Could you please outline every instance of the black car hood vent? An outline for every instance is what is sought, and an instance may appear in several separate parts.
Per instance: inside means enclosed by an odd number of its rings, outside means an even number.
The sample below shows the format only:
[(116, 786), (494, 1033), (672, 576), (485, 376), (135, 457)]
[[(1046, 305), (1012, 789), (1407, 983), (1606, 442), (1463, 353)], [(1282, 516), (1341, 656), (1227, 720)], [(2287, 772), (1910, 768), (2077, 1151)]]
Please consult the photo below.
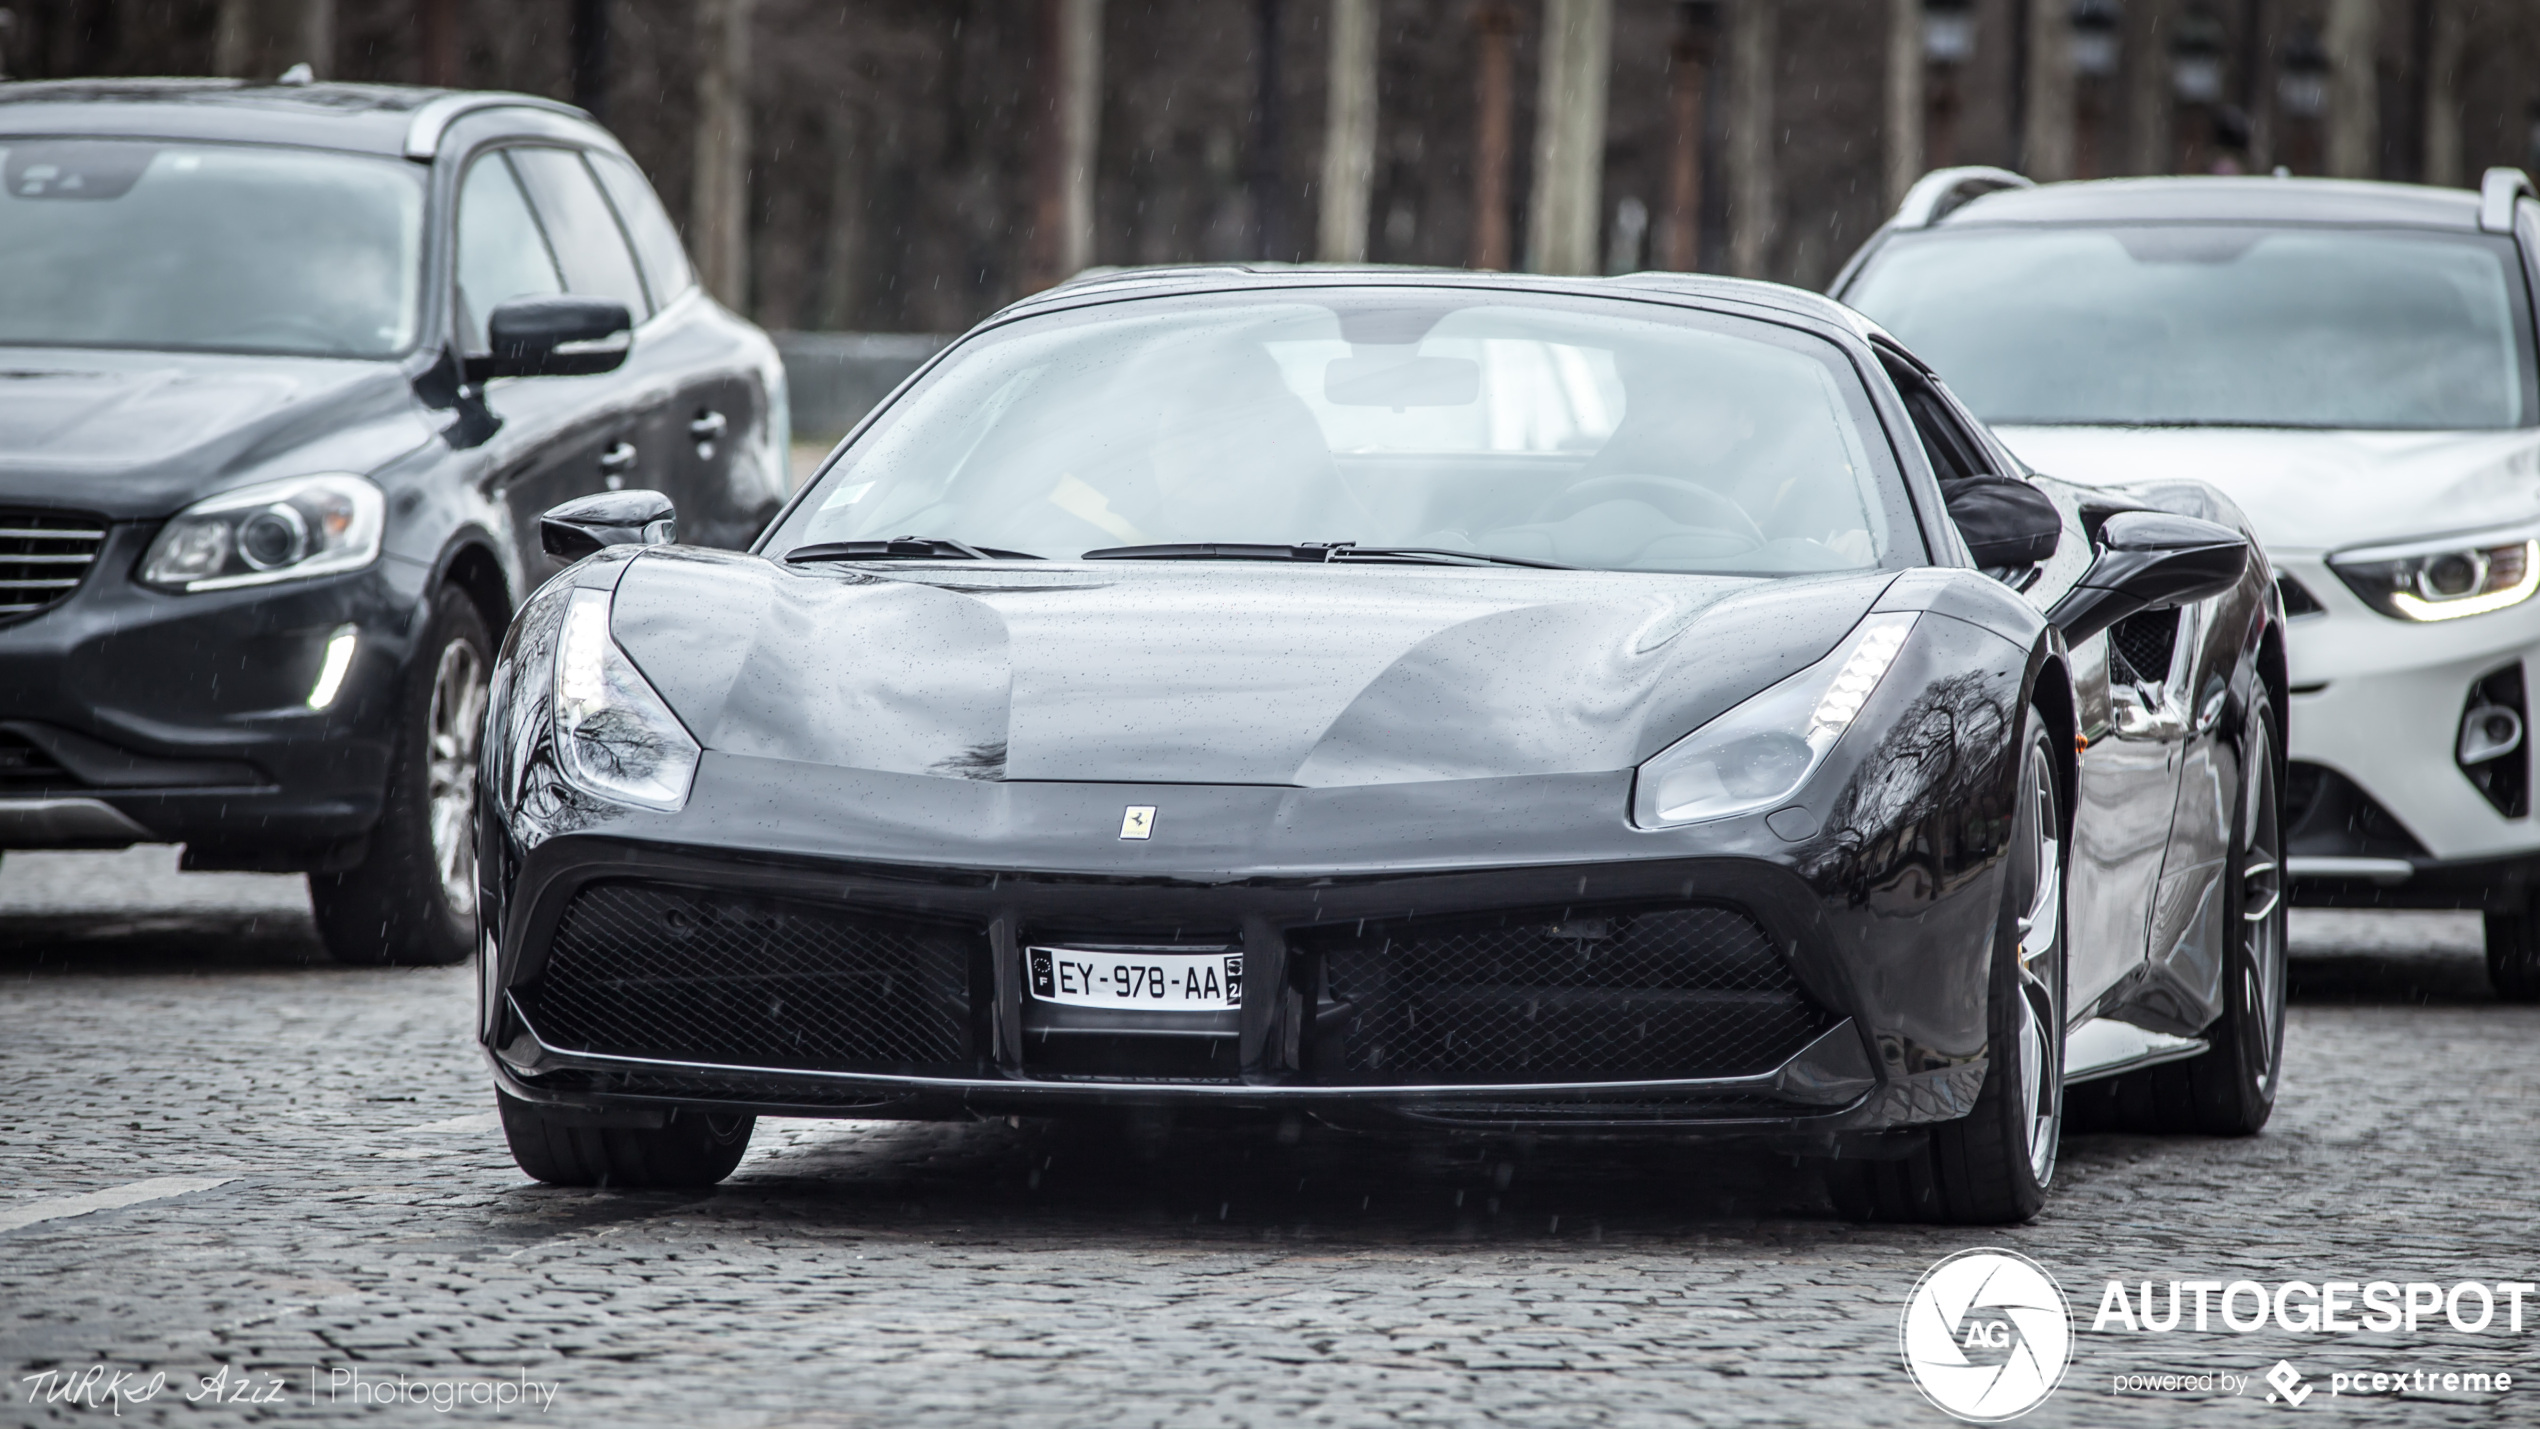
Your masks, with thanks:
[(884, 771), (980, 779), (1341, 786), (1627, 769), (1739, 699), (1823, 656), (1886, 589), (1891, 573), (1772, 581), (1627, 573), (1185, 564), (1035, 571), (1008, 584), (975, 569), (946, 571), (938, 585), (911, 572), (792, 571), (755, 557), (668, 547), (633, 562), (616, 588), (614, 635), (709, 750)]

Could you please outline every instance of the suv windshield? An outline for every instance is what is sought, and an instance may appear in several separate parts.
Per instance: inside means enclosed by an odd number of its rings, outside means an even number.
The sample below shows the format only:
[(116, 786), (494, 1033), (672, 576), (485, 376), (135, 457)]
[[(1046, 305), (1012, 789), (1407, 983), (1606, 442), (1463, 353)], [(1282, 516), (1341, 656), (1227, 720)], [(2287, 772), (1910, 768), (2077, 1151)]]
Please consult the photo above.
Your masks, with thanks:
[(420, 167), (392, 160), (265, 146), (78, 139), (0, 141), (0, 344), (74, 345), (376, 358), (397, 355), (416, 341), (424, 194)]
[(1166, 543), (1332, 543), (1440, 549), (1606, 569), (1790, 574), (1861, 569), (1922, 558), (1901, 489), (1858, 376), (1831, 343), (1776, 325), (1648, 304), (1444, 287), (1287, 291), (1131, 300), (1035, 317), (994, 328), (961, 344), (844, 451), (766, 544), (768, 551), (910, 535), (1065, 560), (1091, 549)]
[(2534, 421), (2532, 342), (2523, 282), (2510, 240), (2418, 231), (2170, 225), (2108, 228), (1967, 228), (1898, 236), (1881, 247), (1844, 297), (1931, 362), (1975, 412), (1994, 424), (2213, 425), (2379, 429), (2493, 429)]

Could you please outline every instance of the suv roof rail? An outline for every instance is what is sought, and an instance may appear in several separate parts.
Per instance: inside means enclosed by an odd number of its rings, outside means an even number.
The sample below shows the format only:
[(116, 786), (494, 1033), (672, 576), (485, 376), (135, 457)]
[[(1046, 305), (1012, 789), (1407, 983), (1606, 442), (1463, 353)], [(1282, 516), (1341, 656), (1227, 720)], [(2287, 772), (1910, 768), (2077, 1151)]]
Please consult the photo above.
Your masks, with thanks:
[(2493, 232), (2511, 232), (2513, 225), (2513, 211), (2516, 201), (2523, 197), (2540, 198), (2540, 191), (2529, 174), (2518, 168), (2501, 166), (2488, 168), (2482, 177), (2479, 225), (2482, 230)]
[(581, 108), (554, 100), (526, 94), (494, 91), (446, 93), (418, 107), (410, 120), (404, 144), (406, 158), (427, 161), (436, 158), (442, 137), (450, 126), (465, 115), (488, 109), (516, 107), (534, 108), (590, 121), (591, 116)]
[(2015, 171), (1989, 166), (1961, 166), (1931, 171), (1913, 184), (1890, 223), (1898, 229), (1925, 229), (1973, 199), (2001, 190), (2033, 188), (2033, 181)]

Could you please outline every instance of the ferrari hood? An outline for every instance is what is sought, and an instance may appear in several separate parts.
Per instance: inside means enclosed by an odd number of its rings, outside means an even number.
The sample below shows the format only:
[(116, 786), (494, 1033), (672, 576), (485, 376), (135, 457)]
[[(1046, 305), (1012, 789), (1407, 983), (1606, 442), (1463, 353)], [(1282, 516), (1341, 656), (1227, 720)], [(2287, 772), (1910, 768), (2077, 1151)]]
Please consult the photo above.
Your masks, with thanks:
[(1627, 769), (1736, 701), (1825, 655), (1889, 584), (1890, 574), (1782, 580), (1436, 567), (1205, 563), (790, 569), (753, 556), (671, 547), (632, 560), (615, 588), (613, 635), (708, 750), (847, 767), (981, 779), (1337, 786)]
[(1996, 433), (2025, 461), (2047, 475), (2094, 486), (2192, 478), (2213, 484), (2239, 505), (2266, 546), (2287, 551), (2325, 551), (2525, 523), (2540, 519), (2540, 430), (2459, 433), (2206, 428), (2002, 427)]

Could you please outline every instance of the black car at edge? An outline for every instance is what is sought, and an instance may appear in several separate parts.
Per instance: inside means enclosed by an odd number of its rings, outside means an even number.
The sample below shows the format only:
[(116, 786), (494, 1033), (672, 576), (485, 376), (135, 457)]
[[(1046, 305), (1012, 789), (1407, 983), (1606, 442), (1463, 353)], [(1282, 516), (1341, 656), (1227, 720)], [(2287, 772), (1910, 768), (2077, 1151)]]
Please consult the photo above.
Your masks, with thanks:
[(2246, 1135), (2268, 1118), (2282, 1045), (2282, 616), (2267, 569), (2228, 502), (2194, 483), (2088, 491), (2027, 473), (1916, 360), (1856, 313), (1788, 288), (1670, 275), (1601, 280), (1393, 271), (1202, 268), (1089, 277), (1006, 309), (947, 350), (854, 432), (746, 555), (662, 543), (670, 501), (629, 490), (550, 513), (551, 549), (586, 556), (523, 608), (496, 667), (480, 779), (484, 929), (479, 1030), (518, 1163), (555, 1183), (705, 1184), (737, 1164), (757, 1114), (925, 1118), (1089, 1114), (1312, 1116), (1347, 1127), (1734, 1137), (1825, 1160), (1838, 1206), (1859, 1217), (2016, 1221), (2042, 1203), (2064, 1119)]
[(454, 962), (475, 946), (472, 798), (475, 736), (495, 643), (517, 603), (557, 568), (535, 541), (536, 515), (560, 501), (633, 483), (677, 495), (688, 541), (738, 547), (755, 537), (785, 493), (786, 391), (771, 343), (699, 291), (660, 203), (619, 143), (577, 109), (530, 96), (358, 85), (161, 80), (0, 84), (0, 850), (184, 843), (184, 868), (307, 871), (324, 940), (345, 961)]

